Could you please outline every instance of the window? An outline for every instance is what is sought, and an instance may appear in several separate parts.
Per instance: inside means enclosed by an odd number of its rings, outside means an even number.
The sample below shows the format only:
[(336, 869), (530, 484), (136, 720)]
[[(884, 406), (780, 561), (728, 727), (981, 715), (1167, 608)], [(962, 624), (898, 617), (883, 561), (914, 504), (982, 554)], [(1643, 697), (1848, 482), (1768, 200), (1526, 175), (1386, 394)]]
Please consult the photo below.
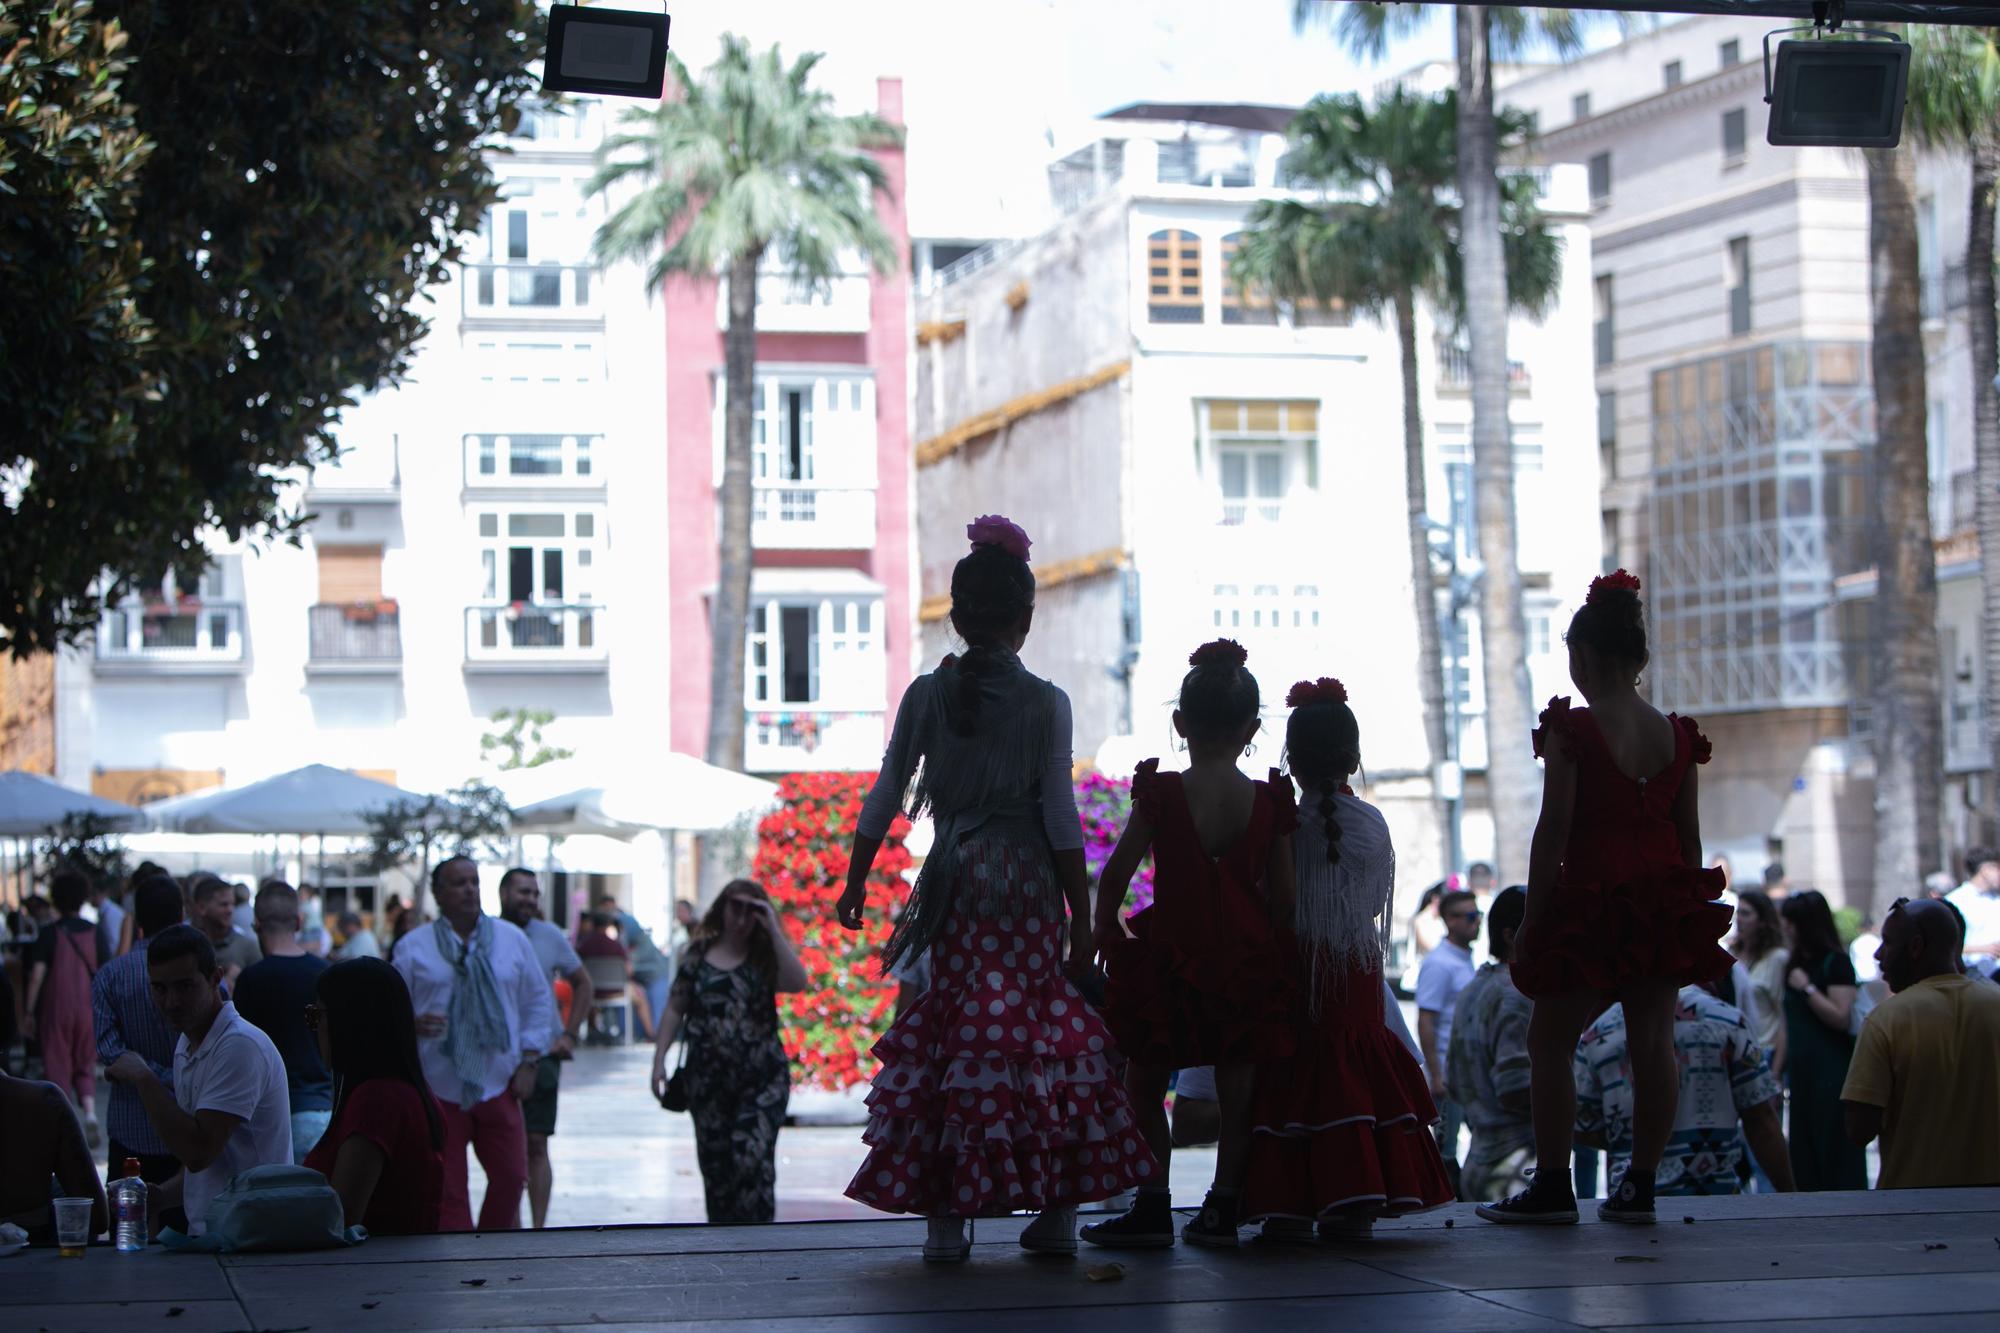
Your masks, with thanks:
[(814, 479), (813, 437), (814, 419), (811, 385), (779, 384), (769, 387), (760, 398), (759, 409), (753, 418), (753, 476), (755, 480), (800, 482)]
[(1745, 155), (1747, 139), (1746, 124), (1746, 111), (1740, 107), (1724, 113), (1721, 119), (1722, 141), (1722, 150), (1725, 165), (1730, 165), (1741, 161)]
[(1683, 65), (1680, 60), (1665, 62), (1663, 69), (1663, 79), (1664, 87), (1669, 90), (1679, 87), (1683, 81)]
[(1939, 242), (1937, 201), (1934, 195), (1919, 196), (1916, 207), (1916, 224), (1920, 285), (1920, 306), (1922, 317), (1927, 320), (1941, 319), (1945, 313), (1945, 276), (1941, 262), (1942, 255)]
[(779, 599), (752, 602), (747, 639), (745, 706), (753, 711), (771, 706), (869, 703), (881, 694), (880, 601), (863, 597)]
[(1609, 203), (1612, 187), (1612, 175), (1611, 154), (1607, 151), (1592, 155), (1588, 161), (1588, 174), (1590, 201), (1595, 208)]
[(1244, 235), (1239, 232), (1223, 237), (1221, 248), (1223, 290), (1221, 315), (1223, 324), (1244, 324), (1272, 325), (1277, 323), (1278, 314), (1277, 306), (1268, 293), (1258, 288), (1246, 288), (1237, 282), (1231, 266)]
[(1738, 39), (1733, 38), (1721, 42), (1718, 49), (1720, 66), (1725, 69), (1731, 68), (1740, 62), (1740, 45)]
[(1597, 403), (1598, 441), (1600, 453), (1601, 480), (1608, 481), (1616, 478), (1616, 395), (1612, 392), (1598, 394)]
[(1619, 528), (1617, 511), (1607, 509), (1600, 512), (1602, 573), (1610, 573), (1623, 566), (1619, 554)]
[(474, 342), (472, 348), (481, 383), (525, 385), (591, 384), (602, 381), (604, 374), (603, 358), (596, 341), (563, 342), (546, 336), (539, 339), (482, 339)]
[(333, 605), (372, 604), (381, 600), (383, 549), (379, 546), (318, 545), (316, 551), (320, 603)]
[(1729, 329), (1731, 336), (1740, 336), (1751, 332), (1751, 298), (1750, 243), (1747, 235), (1729, 239), (1726, 246), (1726, 279), (1729, 301)]
[(1572, 113), (1575, 120), (1587, 119), (1591, 113), (1591, 97), (1587, 91), (1575, 94), (1572, 99)]
[(596, 437), (583, 435), (537, 434), (481, 434), (464, 436), (468, 485), (499, 485), (511, 480), (539, 483), (560, 480), (589, 481), (593, 474), (593, 448)]
[(1267, 583), (1251, 585), (1246, 598), (1242, 584), (1219, 583), (1212, 586), (1211, 621), (1213, 628), (1226, 634), (1245, 635), (1258, 631), (1273, 632), (1317, 630), (1321, 625), (1320, 588), (1315, 584), (1284, 585)]
[(1277, 522), (1285, 516), (1288, 503), (1302, 490), (1317, 487), (1317, 403), (1309, 401), (1258, 401), (1212, 400), (1202, 403), (1200, 422), (1208, 475), (1215, 490), (1219, 523), (1224, 526)]
[(1600, 368), (1608, 366), (1615, 360), (1613, 276), (1607, 274), (1596, 276), (1594, 283), (1594, 317), (1595, 365)]
[(1552, 616), (1545, 612), (1531, 612), (1526, 617), (1527, 652), (1530, 657), (1551, 655), (1553, 640)]
[[(565, 305), (563, 283), (565, 266), (579, 265), (588, 254), (591, 240), (587, 206), (570, 183), (551, 177), (510, 177), (502, 182), (502, 199), (485, 217), (467, 258), (473, 269), (471, 309), (557, 307)], [(588, 270), (578, 269), (571, 305), (588, 302)]]
[(1202, 285), (1200, 239), (1194, 233), (1182, 230), (1163, 230), (1149, 236), (1148, 265), (1149, 318), (1154, 322), (1199, 323), (1204, 319)]
[(592, 602), (596, 552), (602, 549), (595, 510), (534, 509), (480, 511), (476, 517), (480, 565), (480, 600), (487, 604), (558, 606)]

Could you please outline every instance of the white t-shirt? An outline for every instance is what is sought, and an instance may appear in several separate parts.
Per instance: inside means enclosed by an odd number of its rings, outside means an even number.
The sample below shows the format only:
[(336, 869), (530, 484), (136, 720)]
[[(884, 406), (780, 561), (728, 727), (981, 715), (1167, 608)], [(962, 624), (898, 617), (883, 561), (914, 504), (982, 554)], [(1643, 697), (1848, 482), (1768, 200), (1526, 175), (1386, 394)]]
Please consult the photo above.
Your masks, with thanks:
[(1984, 976), (1994, 966), (1994, 960), (1988, 955), (1969, 952), (2000, 940), (2000, 895), (1989, 895), (1976, 885), (1968, 882), (1947, 895), (1947, 901), (1957, 908), (1965, 919), (1967, 953), (1964, 960), (1968, 968), (1977, 969)]
[(1458, 997), (1475, 976), (1477, 971), (1470, 950), (1447, 939), (1422, 960), (1415, 992), (1415, 1003), (1419, 1012), (1435, 1012), (1437, 1054), (1441, 1061), (1447, 1051)]
[(204, 1234), (208, 1206), (238, 1173), (258, 1165), (293, 1163), (287, 1078), (283, 1060), (266, 1034), (240, 1016), (233, 1004), (227, 1001), (198, 1046), (192, 1046), (184, 1034), (178, 1039), (174, 1057), (175, 1102), (190, 1114), (212, 1109), (240, 1118), (217, 1159), (203, 1170), (185, 1171), (184, 1204), (193, 1236)]

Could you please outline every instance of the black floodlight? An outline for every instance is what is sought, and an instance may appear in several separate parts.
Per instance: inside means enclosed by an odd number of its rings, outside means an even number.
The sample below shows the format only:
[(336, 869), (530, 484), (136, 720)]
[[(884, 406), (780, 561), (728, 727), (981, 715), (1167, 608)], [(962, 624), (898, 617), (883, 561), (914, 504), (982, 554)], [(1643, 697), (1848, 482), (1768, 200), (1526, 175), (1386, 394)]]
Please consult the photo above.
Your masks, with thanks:
[[(1849, 27), (1855, 41), (1789, 40), (1778, 42), (1774, 65), (1770, 38), (1788, 33), (1769, 33), (1765, 39), (1766, 102), (1771, 106), (1767, 127), (1767, 143), (1779, 146), (1839, 146), (1892, 149), (1900, 140), (1912, 48), (1893, 32)], [(1819, 33), (1817, 28), (1791, 31)]]
[(670, 19), (667, 14), (593, 8), (561, 3), (551, 6), (542, 88), (547, 92), (583, 93), (658, 99), (663, 91)]

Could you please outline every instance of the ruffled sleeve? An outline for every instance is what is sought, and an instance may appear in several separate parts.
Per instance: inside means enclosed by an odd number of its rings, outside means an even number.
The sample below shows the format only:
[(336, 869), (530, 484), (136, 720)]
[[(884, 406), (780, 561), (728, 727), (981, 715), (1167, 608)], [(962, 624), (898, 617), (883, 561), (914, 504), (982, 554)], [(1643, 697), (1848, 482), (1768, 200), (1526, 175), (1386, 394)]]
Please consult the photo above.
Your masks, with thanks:
[(1547, 758), (1547, 745), (1553, 740), (1559, 747), (1565, 758), (1571, 755), (1572, 720), (1570, 714), (1570, 698), (1562, 696), (1552, 698), (1540, 716), (1540, 724), (1532, 734), (1533, 751), (1537, 758)]
[(1131, 786), (1131, 796), (1135, 813), (1143, 815), (1150, 823), (1157, 824), (1159, 796), (1158, 758), (1150, 758), (1137, 763)]
[(1687, 736), (1690, 746), (1692, 762), (1696, 764), (1707, 764), (1712, 756), (1712, 744), (1701, 731), (1695, 719), (1675, 714), (1674, 719), (1675, 723)]
[(1298, 811), (1292, 782), (1278, 768), (1271, 768), (1267, 781), (1273, 812), (1273, 836), (1290, 836), (1299, 826)]

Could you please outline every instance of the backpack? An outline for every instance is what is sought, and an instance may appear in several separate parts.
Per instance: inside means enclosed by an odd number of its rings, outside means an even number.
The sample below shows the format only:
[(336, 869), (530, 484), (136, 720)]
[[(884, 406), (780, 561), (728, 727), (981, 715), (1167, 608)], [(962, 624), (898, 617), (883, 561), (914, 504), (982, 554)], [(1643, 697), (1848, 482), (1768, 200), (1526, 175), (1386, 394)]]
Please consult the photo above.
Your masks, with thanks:
[(345, 1226), (342, 1201), (319, 1171), (287, 1164), (264, 1164), (241, 1171), (210, 1203), (204, 1236), (192, 1239), (172, 1230), (161, 1232), (161, 1244), (173, 1250), (195, 1253), (317, 1250), (361, 1243), (369, 1234), (360, 1226)]

